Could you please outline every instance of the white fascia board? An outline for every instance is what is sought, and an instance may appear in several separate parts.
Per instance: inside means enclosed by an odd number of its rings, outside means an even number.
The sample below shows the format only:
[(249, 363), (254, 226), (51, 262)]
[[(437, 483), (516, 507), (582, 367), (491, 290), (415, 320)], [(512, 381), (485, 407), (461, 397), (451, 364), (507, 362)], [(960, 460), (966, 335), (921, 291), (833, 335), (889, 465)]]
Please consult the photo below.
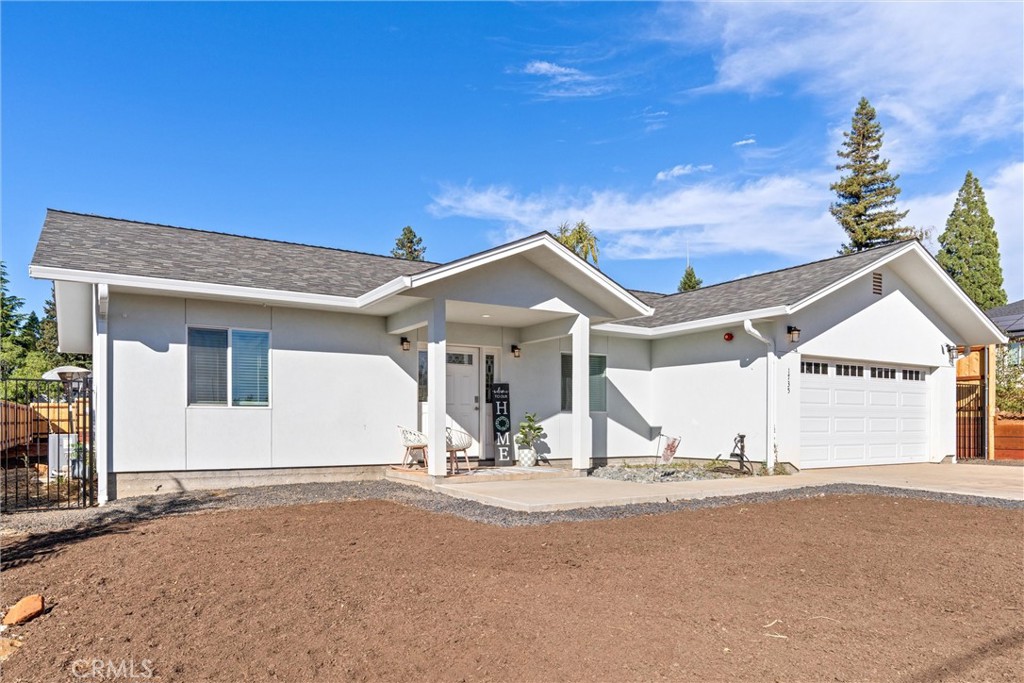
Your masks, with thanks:
[(348, 310), (361, 308), (357, 298), (297, 292), (198, 282), (77, 270), (40, 266), (30, 266), (29, 275), (34, 278), (99, 284), (134, 289), (145, 289), (179, 294), (233, 298), (266, 303), (301, 306), (308, 305)]
[(564, 248), (550, 235), (543, 234), (496, 248), (483, 253), (452, 262), (406, 278), (410, 287), (419, 287), (516, 255), (525, 253), (541, 246), (545, 246), (561, 257), (568, 264), (636, 311), (638, 316), (651, 316), (654, 310), (629, 293), (619, 285), (595, 268), (576, 258), (572, 258), (563, 252)]
[(744, 320), (752, 320), (770, 318), (788, 315), (790, 310), (785, 306), (773, 307), (680, 323), (650, 328), (632, 326), (619, 323), (609, 323), (593, 326), (593, 331), (606, 333), (616, 336), (647, 338), (659, 338), (694, 333), (734, 324), (742, 324)]
[(962, 290), (920, 243), (915, 241), (907, 244), (905, 248), (894, 251), (837, 282), (821, 290), (801, 301), (788, 307), (790, 313), (795, 313), (809, 306), (863, 276), (879, 268), (912, 251), (936, 274), (951, 293), (965, 306), (970, 310), (972, 315), (996, 337), (1002, 340), (996, 343), (1007, 343), (1007, 337)]

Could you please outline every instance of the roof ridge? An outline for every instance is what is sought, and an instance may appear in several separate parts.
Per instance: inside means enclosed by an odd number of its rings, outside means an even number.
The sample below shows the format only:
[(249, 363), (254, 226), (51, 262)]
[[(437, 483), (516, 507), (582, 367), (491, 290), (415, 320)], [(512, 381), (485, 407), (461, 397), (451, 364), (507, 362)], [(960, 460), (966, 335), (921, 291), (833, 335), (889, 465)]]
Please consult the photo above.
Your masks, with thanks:
[(835, 256), (755, 274), (721, 282), (691, 290), (664, 295), (667, 298), (690, 294), (751, 279), (775, 274), (841, 259), (857, 256), (871, 252), (895, 247), (913, 242), (921, 243), (917, 238), (908, 239), (848, 254), (840, 254)]
[(395, 256), (322, 245), (317, 245), (292, 241), (243, 235), (206, 229), (151, 222), (84, 212), (79, 212), (47, 207), (47, 212), (117, 221), (152, 227), (167, 228), (257, 241), (341, 252), (387, 259), (397, 261), (407, 261), (411, 263), (419, 263), (436, 266), (444, 263), (423, 260), (419, 261), (413, 261)]

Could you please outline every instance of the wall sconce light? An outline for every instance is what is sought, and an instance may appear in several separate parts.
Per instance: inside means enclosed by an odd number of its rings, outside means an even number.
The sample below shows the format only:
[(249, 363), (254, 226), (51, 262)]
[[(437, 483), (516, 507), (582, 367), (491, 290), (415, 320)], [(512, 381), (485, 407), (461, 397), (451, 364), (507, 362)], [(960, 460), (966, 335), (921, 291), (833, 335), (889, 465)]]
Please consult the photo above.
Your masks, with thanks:
[(520, 346), (514, 344), (510, 346), (512, 355), (516, 358), (520, 358), (521, 352)]
[(792, 343), (799, 343), (801, 330), (795, 326), (789, 325), (791, 326), (787, 326), (787, 333), (789, 337), (789, 341)]
[(400, 340), (400, 346), (403, 351), (409, 351), (411, 348), (411, 343), (408, 337), (403, 336)]
[(949, 358), (949, 362), (952, 364), (956, 362), (958, 354), (958, 347), (951, 344), (947, 344), (945, 348), (947, 352)]

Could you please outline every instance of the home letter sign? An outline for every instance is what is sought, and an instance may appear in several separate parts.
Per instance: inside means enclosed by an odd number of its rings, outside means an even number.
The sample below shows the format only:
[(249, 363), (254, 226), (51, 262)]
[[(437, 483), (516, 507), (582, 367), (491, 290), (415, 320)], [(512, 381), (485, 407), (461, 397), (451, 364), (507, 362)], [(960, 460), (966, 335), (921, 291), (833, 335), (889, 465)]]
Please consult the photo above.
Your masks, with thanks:
[(495, 466), (510, 466), (514, 464), (514, 453), (511, 441), (510, 398), (509, 383), (493, 383), (492, 387), (495, 455)]

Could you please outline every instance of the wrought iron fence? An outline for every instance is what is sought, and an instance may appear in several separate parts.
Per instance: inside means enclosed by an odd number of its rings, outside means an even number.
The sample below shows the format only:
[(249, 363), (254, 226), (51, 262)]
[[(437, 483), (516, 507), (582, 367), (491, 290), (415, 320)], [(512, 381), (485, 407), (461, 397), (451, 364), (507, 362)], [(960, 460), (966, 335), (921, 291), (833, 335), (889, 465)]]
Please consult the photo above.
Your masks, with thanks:
[(985, 458), (986, 450), (986, 426), (983, 385), (979, 382), (957, 382), (956, 432), (956, 456), (958, 460)]
[(66, 381), (53, 381), (38, 379), (0, 378), (0, 462), (3, 490), (0, 499), (4, 513), (26, 510), (85, 507), (95, 503), (97, 481), (93, 432), (91, 377)]

